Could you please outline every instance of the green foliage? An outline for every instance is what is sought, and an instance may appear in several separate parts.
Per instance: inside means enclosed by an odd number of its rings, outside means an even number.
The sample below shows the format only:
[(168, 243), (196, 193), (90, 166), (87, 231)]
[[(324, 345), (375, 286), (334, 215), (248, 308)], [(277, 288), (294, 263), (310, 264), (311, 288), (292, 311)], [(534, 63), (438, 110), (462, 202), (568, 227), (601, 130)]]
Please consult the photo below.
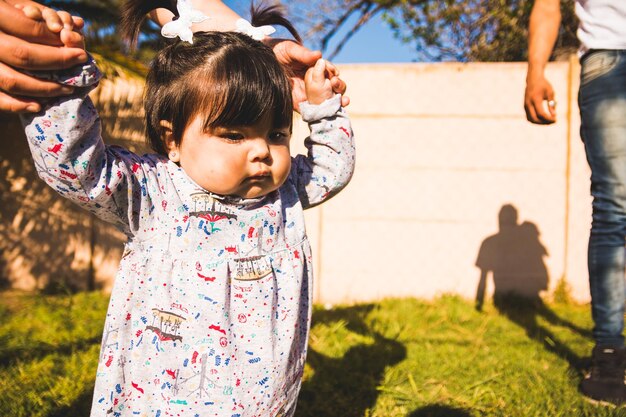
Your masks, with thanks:
[(99, 68), (107, 78), (112, 78), (121, 76), (130, 77), (135, 77), (144, 78), (146, 75), (148, 70), (147, 66), (140, 61), (130, 58), (114, 48), (109, 48), (101, 45), (93, 47), (90, 51), (97, 63)]
[[(376, 303), (340, 306), (329, 309), (315, 308), (307, 362), (296, 417), (567, 417), (574, 416), (603, 417), (623, 415), (624, 410), (591, 405), (581, 397), (577, 388), (593, 343), (589, 331), (591, 324), (588, 306), (569, 304), (542, 305), (513, 298), (497, 305), (486, 303), (482, 312), (476, 311), (471, 302), (456, 296), (443, 296), (435, 300), (391, 299)], [(102, 327), (108, 298), (96, 292), (62, 296), (37, 296), (3, 292), (0, 307), (0, 415), (16, 417), (86, 417), (90, 406)]]
[(555, 303), (567, 304), (572, 303), (572, 298), (571, 294), (572, 290), (571, 287), (563, 275), (558, 281), (552, 295), (552, 298)]

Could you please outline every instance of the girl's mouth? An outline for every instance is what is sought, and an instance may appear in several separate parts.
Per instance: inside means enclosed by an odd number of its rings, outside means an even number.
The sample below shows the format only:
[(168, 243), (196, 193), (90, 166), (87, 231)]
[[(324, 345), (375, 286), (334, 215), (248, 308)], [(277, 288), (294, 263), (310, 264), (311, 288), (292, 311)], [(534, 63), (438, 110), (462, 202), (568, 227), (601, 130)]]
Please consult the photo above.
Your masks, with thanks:
[(259, 172), (261, 173), (256, 173), (256, 174), (249, 177), (248, 178), (249, 180), (254, 181), (259, 181), (264, 180), (270, 177), (270, 173), (268, 172)]

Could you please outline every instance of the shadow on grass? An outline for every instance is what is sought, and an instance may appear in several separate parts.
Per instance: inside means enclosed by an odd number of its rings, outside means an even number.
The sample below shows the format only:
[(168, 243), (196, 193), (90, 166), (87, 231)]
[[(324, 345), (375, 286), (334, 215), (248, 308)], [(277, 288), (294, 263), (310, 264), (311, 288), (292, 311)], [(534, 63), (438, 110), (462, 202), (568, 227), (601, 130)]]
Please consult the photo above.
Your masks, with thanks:
[(418, 409), (406, 416), (409, 417), (471, 417), (471, 414), (465, 410), (443, 405), (430, 405)]
[(553, 352), (560, 357), (565, 359), (573, 370), (581, 377), (583, 371), (589, 364), (589, 358), (585, 358), (581, 357), (575, 353), (546, 327), (539, 324), (538, 319), (542, 318), (552, 325), (563, 327), (567, 328), (583, 337), (591, 339), (592, 335), (589, 330), (581, 328), (570, 322), (561, 318), (549, 308), (539, 299), (530, 299), (518, 296), (514, 294), (506, 294), (502, 295), (494, 295), (494, 304), (498, 311), (512, 322), (523, 328), (530, 339), (532, 339), (542, 343), (546, 350)]
[(61, 407), (48, 413), (46, 417), (86, 417), (90, 415), (93, 394), (94, 388), (94, 384), (92, 384), (80, 393), (81, 394), (68, 406)]
[(362, 344), (352, 347), (341, 358), (333, 358), (309, 348), (307, 362), (316, 372), (312, 377), (303, 383), (296, 412), (296, 417), (322, 417), (327, 416), (362, 417), (368, 409), (375, 405), (378, 395), (377, 388), (380, 384), (386, 368), (402, 361), (406, 356), (406, 349), (404, 345), (394, 340), (385, 337), (368, 326), (365, 319), (375, 305), (361, 305), (353, 307), (339, 308), (327, 311), (316, 311), (313, 315), (313, 324), (329, 324), (339, 321), (345, 322), (347, 329), (360, 335), (368, 337), (375, 341), (371, 344)]
[[(17, 348), (2, 350), (0, 353), (0, 367), (11, 367), (31, 361), (42, 359), (51, 354), (64, 356), (62, 361), (69, 360), (69, 357), (78, 352), (87, 350), (100, 343), (100, 337), (95, 337), (61, 345), (39, 344), (33, 347), (27, 348)], [(79, 396), (68, 406), (62, 406), (49, 412), (45, 417), (87, 417), (90, 413), (94, 387), (94, 382), (85, 386)]]
[[(7, 367), (12, 366), (18, 362), (30, 361), (41, 358), (51, 354), (59, 354), (65, 356), (71, 356), (74, 352), (89, 349), (92, 345), (100, 343), (101, 337), (96, 337), (75, 341), (71, 343), (57, 345), (38, 343), (33, 346), (23, 347), (17, 347), (6, 349), (0, 349), (0, 367)], [(0, 346), (5, 345), (4, 341), (8, 339), (7, 337), (0, 337)]]

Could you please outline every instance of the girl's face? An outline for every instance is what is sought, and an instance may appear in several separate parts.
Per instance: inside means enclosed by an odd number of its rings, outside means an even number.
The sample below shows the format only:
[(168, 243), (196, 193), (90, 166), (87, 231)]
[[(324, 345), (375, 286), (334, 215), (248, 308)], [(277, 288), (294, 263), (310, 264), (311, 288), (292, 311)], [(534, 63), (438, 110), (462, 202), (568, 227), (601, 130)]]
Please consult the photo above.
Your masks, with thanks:
[(179, 146), (175, 145), (173, 141), (169, 140), (169, 156), (172, 161), (180, 164), (190, 178), (206, 190), (216, 194), (238, 196), (242, 198), (253, 198), (266, 195), (280, 187), (285, 181), (290, 171), (291, 163), (289, 144), (291, 134), (289, 126), (281, 128), (273, 127), (269, 116), (253, 125), (237, 127), (217, 127), (207, 132), (202, 129), (203, 119), (197, 115), (185, 130)]

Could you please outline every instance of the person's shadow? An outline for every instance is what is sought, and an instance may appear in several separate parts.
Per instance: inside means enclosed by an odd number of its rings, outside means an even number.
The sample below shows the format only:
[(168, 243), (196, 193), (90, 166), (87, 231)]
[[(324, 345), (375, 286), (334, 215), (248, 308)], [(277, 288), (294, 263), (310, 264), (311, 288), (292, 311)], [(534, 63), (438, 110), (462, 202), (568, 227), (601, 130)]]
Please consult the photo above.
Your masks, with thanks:
[(384, 376), (385, 369), (402, 361), (406, 356), (406, 347), (398, 341), (385, 337), (367, 325), (365, 320), (374, 306), (370, 304), (314, 312), (312, 322), (316, 324), (322, 323), (330, 325), (343, 322), (348, 330), (371, 339), (374, 343), (364, 343), (351, 347), (342, 357), (333, 357), (327, 356), (309, 347), (307, 362), (314, 372), (312, 377), (303, 382), (296, 410), (295, 417), (317, 417), (326, 416), (361, 417), (376, 404), (380, 384)]
[(476, 265), (481, 271), (476, 297), (476, 309), (481, 311), (483, 306), (487, 279), (490, 271), (492, 276), (494, 285), (493, 302), (498, 311), (516, 324), (524, 328), (530, 338), (542, 343), (546, 349), (554, 352), (568, 361), (571, 367), (580, 373), (586, 362), (558, 339), (550, 330), (540, 324), (538, 320), (541, 317), (553, 325), (565, 327), (586, 338), (591, 338), (591, 332), (561, 318), (545, 305), (539, 293), (548, 289), (549, 277), (544, 259), (549, 253), (541, 242), (539, 229), (534, 223), (526, 221), (518, 224), (518, 210), (512, 205), (508, 204), (501, 207), (499, 214), (499, 231), (482, 242), (477, 258)]
[(454, 407), (441, 404), (434, 404), (432, 405), (424, 406), (410, 413), (407, 417), (471, 417), (471, 414), (466, 410)]

